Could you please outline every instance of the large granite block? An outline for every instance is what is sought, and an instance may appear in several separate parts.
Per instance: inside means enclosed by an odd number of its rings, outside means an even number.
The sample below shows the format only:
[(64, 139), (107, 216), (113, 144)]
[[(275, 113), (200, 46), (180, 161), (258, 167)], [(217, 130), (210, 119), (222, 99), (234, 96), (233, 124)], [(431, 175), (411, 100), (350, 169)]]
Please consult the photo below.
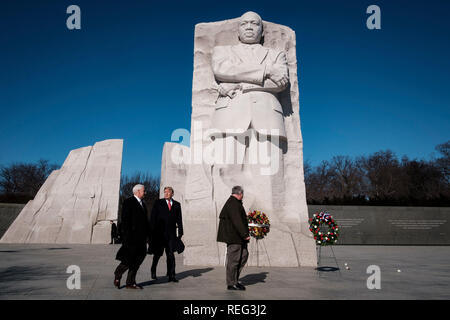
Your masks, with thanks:
[(92, 146), (77, 149), (70, 152), (61, 169), (52, 172), (33, 200), (29, 201), (16, 219), (3, 236), (0, 241), (4, 243), (110, 243), (110, 220), (117, 220), (122, 156), (123, 140), (105, 140)]

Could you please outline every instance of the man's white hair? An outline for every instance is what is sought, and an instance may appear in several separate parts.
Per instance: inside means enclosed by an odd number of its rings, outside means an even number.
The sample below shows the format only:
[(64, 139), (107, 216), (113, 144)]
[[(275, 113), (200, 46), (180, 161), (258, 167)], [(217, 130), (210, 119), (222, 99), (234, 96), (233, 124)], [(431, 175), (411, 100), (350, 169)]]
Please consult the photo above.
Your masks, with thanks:
[(134, 186), (132, 190), (133, 194), (136, 194), (140, 189), (144, 188), (144, 185), (140, 184), (138, 184)]

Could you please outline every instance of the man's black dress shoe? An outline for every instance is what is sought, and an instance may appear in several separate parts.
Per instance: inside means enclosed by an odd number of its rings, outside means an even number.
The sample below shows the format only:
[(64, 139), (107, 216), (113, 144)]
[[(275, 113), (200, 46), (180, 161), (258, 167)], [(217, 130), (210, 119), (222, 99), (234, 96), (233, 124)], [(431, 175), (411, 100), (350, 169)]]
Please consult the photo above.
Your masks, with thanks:
[(227, 289), (230, 290), (245, 290), (245, 288), (239, 287), (236, 285), (232, 285), (234, 286), (227, 286)]
[(237, 283), (236, 286), (237, 287), (241, 290), (246, 290), (245, 286), (240, 283)]
[(178, 280), (174, 277), (169, 277), (168, 282), (178, 282)]
[(156, 272), (151, 272), (151, 278), (157, 280)]
[(120, 279), (114, 279), (114, 285), (118, 288), (120, 288)]
[(126, 289), (143, 289), (143, 287), (139, 285), (135, 284), (131, 285), (126, 285)]

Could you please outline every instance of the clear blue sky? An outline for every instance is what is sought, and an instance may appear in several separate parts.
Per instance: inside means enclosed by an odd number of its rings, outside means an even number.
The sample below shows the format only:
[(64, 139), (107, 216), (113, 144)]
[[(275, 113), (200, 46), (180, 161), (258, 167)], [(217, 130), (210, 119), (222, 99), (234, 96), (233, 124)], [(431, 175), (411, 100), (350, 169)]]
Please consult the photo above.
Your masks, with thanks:
[[(304, 158), (314, 165), (335, 155), (363, 155), (390, 148), (399, 156), (406, 155), (412, 158), (429, 158), (435, 146), (450, 139), (450, 18), (450, 1), (349, 1), (179, 1), (112, 0), (34, 1), (1, 1), (0, 6), (0, 165), (7, 165), (15, 161), (32, 162), (42, 158), (61, 165), (70, 150), (90, 145), (103, 139), (124, 138), (123, 173), (132, 173), (138, 170), (159, 175), (162, 147), (175, 128), (190, 128), (194, 24), (233, 18), (248, 10), (257, 11), (265, 20), (289, 26), (296, 31), (300, 81), (300, 112), (304, 146)], [(66, 8), (73, 3), (79, 5), (82, 13), (81, 30), (69, 31), (66, 27)], [(367, 30), (366, 25), (366, 7), (375, 3), (381, 7), (381, 30)]]

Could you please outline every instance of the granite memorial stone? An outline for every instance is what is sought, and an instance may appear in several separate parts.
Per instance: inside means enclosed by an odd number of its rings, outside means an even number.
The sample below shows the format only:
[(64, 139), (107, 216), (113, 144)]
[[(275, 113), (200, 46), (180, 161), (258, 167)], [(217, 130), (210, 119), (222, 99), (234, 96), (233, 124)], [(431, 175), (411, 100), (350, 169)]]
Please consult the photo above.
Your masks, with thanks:
[(110, 243), (111, 220), (117, 220), (118, 209), (123, 140), (105, 140), (94, 145), (74, 150), (70, 152), (61, 169), (52, 172), (33, 200), (29, 201), (1, 239), (0, 243)]
[(245, 191), (244, 204), (245, 210), (261, 210), (267, 214), (271, 222), (271, 230), (268, 236), (257, 245), (253, 238), (250, 244), (249, 265), (298, 267), (303, 266), (316, 266), (317, 262), (315, 244), (309, 231), (303, 171), (302, 140), (300, 126), (295, 32), (288, 27), (264, 21), (254, 12), (248, 12), (239, 18), (217, 22), (196, 24), (195, 30), (193, 90), (190, 147), (167, 142), (164, 147), (161, 177), (162, 185), (176, 185), (174, 197), (182, 203), (185, 232), (186, 249), (184, 253), (184, 263), (188, 265), (220, 265), (224, 263), (225, 245), (216, 242), (218, 216), (234, 185), (242, 185)]

